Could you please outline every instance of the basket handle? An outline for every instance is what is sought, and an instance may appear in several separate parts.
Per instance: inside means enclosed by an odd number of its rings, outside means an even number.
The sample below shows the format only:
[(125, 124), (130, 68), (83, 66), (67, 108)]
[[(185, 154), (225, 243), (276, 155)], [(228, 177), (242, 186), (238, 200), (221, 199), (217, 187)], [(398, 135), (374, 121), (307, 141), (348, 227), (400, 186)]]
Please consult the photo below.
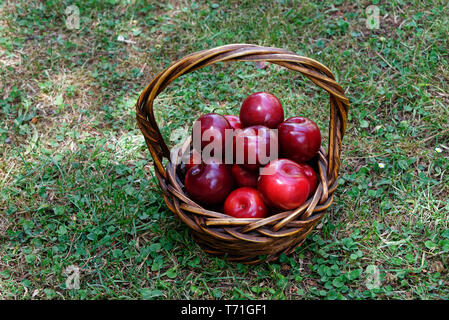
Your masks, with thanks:
[(158, 94), (164, 90), (172, 81), (182, 75), (213, 64), (218, 62), (233, 61), (267, 61), (301, 73), (307, 77), (315, 84), (328, 92), (330, 96), (329, 138), (327, 160), (327, 173), (330, 184), (336, 180), (340, 166), (340, 157), (342, 145), (342, 140), (346, 130), (347, 116), (349, 109), (349, 100), (345, 96), (343, 88), (335, 81), (335, 77), (327, 67), (315, 60), (298, 55), (293, 52), (284, 49), (265, 47), (249, 44), (230, 44), (189, 54), (176, 62), (155, 77), (147, 87), (142, 92), (136, 104), (137, 123), (144, 136), (148, 148), (152, 156), (159, 180), (167, 178), (166, 172), (162, 164), (163, 157), (170, 159), (170, 152), (161, 134), (155, 119), (153, 109), (153, 103)]

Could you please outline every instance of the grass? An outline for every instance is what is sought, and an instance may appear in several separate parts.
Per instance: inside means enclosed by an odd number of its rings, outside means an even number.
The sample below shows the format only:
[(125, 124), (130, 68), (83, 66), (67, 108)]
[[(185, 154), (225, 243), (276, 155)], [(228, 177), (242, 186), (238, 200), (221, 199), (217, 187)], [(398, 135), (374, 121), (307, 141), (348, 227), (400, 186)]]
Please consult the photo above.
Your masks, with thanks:
[[(172, 1), (164, 4), (154, 1), (89, 1), (0, 1), (0, 287), (0, 299), (414, 299), (448, 299), (449, 214), (449, 123), (448, 6), (446, 1), (329, 1)], [(189, 231), (165, 206), (153, 172), (150, 156), (136, 123), (134, 106), (140, 92), (156, 74), (184, 55), (201, 49), (238, 42), (286, 48), (324, 63), (334, 72), (351, 101), (348, 130), (344, 139), (340, 183), (334, 202), (323, 222), (291, 256), (281, 256), (278, 262), (251, 266), (232, 264), (206, 254), (192, 241)], [(190, 128), (193, 119), (203, 112), (237, 113), (239, 105), (248, 94), (261, 90), (275, 93), (286, 107), (288, 115), (301, 114), (316, 120), (325, 135), (328, 118), (328, 97), (305, 78), (276, 66), (261, 71), (248, 63), (216, 65), (179, 78), (155, 101), (156, 116), (164, 137), (173, 145), (178, 142), (171, 132)], [(367, 29), (365, 8), (373, 3), (380, 8), (380, 29)], [(67, 29), (65, 8), (74, 4), (80, 9), (80, 29)], [(72, 265), (80, 268), (80, 289), (66, 288), (67, 268)], [(127, 42), (117, 41), (120, 34)]]

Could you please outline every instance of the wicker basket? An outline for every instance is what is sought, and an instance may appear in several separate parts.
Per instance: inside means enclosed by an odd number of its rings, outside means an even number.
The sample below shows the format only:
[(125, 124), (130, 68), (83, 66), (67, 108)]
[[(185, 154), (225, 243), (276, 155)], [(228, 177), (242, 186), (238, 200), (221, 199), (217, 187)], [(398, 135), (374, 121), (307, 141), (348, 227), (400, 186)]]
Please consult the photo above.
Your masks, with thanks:
[[(211, 49), (196, 52), (181, 59), (159, 74), (142, 92), (136, 104), (137, 122), (145, 138), (146, 144), (154, 161), (155, 171), (167, 205), (191, 230), (195, 241), (208, 253), (223, 256), (229, 260), (244, 263), (255, 263), (276, 260), (281, 253), (289, 254), (302, 244), (308, 235), (322, 218), (333, 200), (333, 194), (337, 186), (337, 178), (340, 165), (341, 142), (345, 132), (349, 102), (340, 86), (329, 69), (315, 60), (297, 55), (287, 50), (247, 44), (231, 44)], [(227, 61), (267, 61), (301, 73), (330, 94), (330, 112), (328, 153), (322, 147), (316, 159), (319, 176), (319, 182), (315, 193), (305, 203), (295, 210), (283, 212), (264, 218), (239, 219), (231, 217), (222, 213), (208, 210), (191, 200), (185, 192), (181, 177), (177, 175), (177, 168), (183, 153), (189, 148), (190, 138), (185, 142), (182, 147), (176, 150), (174, 159), (170, 160), (170, 151), (162, 137), (153, 113), (153, 101), (173, 80), (182, 75), (218, 62)], [(164, 156), (168, 161), (165, 169), (162, 160)]]

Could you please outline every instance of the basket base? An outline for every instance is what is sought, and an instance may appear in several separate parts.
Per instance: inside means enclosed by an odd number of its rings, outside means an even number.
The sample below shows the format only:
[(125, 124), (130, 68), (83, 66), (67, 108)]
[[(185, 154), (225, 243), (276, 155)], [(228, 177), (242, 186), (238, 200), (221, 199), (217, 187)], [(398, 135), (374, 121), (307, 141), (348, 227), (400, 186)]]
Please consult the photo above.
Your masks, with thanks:
[(204, 239), (196, 232), (192, 231), (193, 239), (203, 251), (207, 253), (224, 259), (229, 262), (240, 263), (245, 264), (252, 265), (264, 262), (274, 262), (278, 260), (281, 254), (289, 255), (294, 252), (297, 248), (303, 244), (305, 240), (307, 235), (300, 237), (294, 241), (283, 250), (277, 251), (276, 253), (254, 252), (252, 254), (244, 255), (234, 255), (223, 251), (222, 248), (213, 248), (210, 246), (210, 242)]

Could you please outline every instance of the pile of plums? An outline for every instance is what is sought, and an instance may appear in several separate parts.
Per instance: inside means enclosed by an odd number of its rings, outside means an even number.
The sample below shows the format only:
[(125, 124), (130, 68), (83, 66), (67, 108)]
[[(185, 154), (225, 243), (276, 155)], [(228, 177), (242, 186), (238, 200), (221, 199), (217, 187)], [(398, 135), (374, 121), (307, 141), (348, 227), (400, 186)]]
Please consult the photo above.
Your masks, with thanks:
[(223, 212), (228, 215), (239, 218), (263, 218), (275, 213), (298, 208), (313, 194), (317, 186), (317, 176), (314, 166), (321, 143), (321, 133), (315, 122), (304, 117), (297, 116), (284, 120), (284, 110), (278, 98), (272, 94), (264, 92), (257, 92), (247, 97), (241, 106), (239, 116), (211, 113), (203, 115), (194, 123), (192, 132), (193, 146), (185, 156), (181, 167), (186, 191), (190, 198), (206, 208)]

